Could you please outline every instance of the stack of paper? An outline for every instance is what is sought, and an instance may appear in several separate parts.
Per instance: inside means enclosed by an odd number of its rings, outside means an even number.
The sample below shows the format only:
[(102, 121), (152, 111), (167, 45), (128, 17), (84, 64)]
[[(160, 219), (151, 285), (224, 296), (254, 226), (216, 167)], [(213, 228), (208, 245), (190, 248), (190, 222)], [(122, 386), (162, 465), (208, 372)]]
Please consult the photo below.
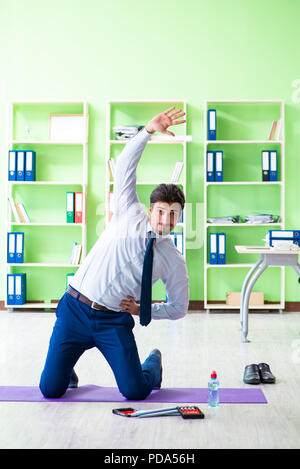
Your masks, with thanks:
[(252, 215), (249, 215), (245, 216), (245, 223), (248, 224), (262, 224), (279, 222), (280, 220), (280, 216), (268, 214), (256, 214)]
[(217, 224), (227, 224), (240, 223), (240, 216), (238, 215), (234, 216), (222, 217), (211, 218), (208, 218), (207, 221), (208, 223)]
[(135, 136), (144, 126), (116, 126), (112, 128), (115, 135), (115, 139), (118, 140), (125, 139), (129, 139)]
[(70, 261), (70, 264), (74, 265), (78, 265), (80, 260), (81, 253), (82, 247), (82, 245), (77, 243), (78, 242), (74, 242), (73, 245)]

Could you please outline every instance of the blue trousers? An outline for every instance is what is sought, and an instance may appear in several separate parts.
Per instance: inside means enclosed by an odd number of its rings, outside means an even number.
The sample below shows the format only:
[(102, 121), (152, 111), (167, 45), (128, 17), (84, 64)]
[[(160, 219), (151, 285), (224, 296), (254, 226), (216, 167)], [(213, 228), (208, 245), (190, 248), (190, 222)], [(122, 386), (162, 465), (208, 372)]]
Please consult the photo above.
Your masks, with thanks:
[(93, 347), (97, 347), (106, 359), (114, 374), (119, 390), (126, 399), (133, 400), (141, 400), (147, 397), (160, 380), (160, 359), (155, 355), (150, 354), (142, 365), (140, 361), (134, 336), (132, 330), (134, 326), (134, 320), (131, 314), (126, 312), (108, 312), (96, 310), (66, 293), (65, 293), (58, 304), (56, 312), (57, 317), (50, 340), (47, 357), (40, 381), (40, 390), (46, 398), (57, 398), (62, 396), (67, 390), (73, 368), (84, 351)]

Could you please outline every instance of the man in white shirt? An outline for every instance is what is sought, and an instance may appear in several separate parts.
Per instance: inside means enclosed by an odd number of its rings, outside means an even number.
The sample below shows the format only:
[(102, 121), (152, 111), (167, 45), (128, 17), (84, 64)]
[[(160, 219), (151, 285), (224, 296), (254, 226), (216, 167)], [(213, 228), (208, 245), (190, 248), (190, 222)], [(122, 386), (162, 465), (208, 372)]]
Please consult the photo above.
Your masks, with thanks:
[[(146, 297), (145, 288), (146, 280), (142, 286), (142, 277), (146, 271), (146, 249), (151, 238), (155, 238), (152, 249), (150, 288), (159, 278), (165, 283), (168, 299), (167, 303), (150, 303), (148, 310), (150, 316), (145, 325), (152, 319), (180, 319), (187, 313), (189, 301), (189, 288), (186, 264), (182, 255), (175, 246), (169, 234), (174, 228), (181, 215), (186, 200), (183, 193), (175, 184), (160, 184), (150, 195), (149, 219), (138, 197), (136, 191), (136, 169), (147, 142), (155, 131), (175, 136), (167, 127), (185, 122), (185, 120), (177, 120), (185, 114), (173, 107), (156, 116), (134, 137), (128, 142), (117, 161), (114, 188), (114, 213), (111, 221), (80, 266), (70, 284), (67, 291), (61, 299), (56, 312), (57, 318), (50, 341), (47, 358), (40, 382), (40, 388), (45, 397), (52, 398), (62, 396), (68, 387), (76, 387), (78, 380), (73, 368), (84, 351), (95, 346), (102, 352), (112, 369), (120, 392), (128, 399), (145, 399), (152, 389), (160, 387), (162, 376), (161, 353), (155, 348), (141, 365), (132, 329), (134, 325), (133, 316), (139, 316), (143, 301)], [(135, 301), (140, 298), (140, 305)]]

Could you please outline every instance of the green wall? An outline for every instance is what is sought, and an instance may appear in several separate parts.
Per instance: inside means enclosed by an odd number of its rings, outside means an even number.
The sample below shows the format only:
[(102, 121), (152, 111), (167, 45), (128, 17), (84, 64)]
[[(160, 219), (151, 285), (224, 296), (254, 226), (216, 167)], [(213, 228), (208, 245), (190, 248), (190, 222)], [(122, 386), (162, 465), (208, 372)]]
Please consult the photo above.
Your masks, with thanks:
[[(105, 163), (105, 102), (110, 99), (183, 99), (187, 101), (188, 131), (193, 137), (193, 143), (188, 144), (187, 201), (192, 203), (193, 229), (196, 229), (196, 210), (203, 217), (203, 111), (205, 99), (285, 99), (286, 108), (286, 228), (298, 229), (300, 224), (298, 195), (300, 167), (298, 144), (300, 133), (300, 103), (299, 30), (300, 2), (296, 0), (184, 0), (142, 2), (137, 0), (88, 0), (84, 2), (75, 0), (1, 0), (0, 29), (0, 132), (1, 182), (0, 186), (1, 284), (0, 298), (5, 299), (5, 209), (7, 106), (7, 100), (86, 99), (89, 103), (90, 123), (89, 136), (88, 249), (92, 247), (103, 224), (104, 218), (100, 208), (104, 201)], [(190, 300), (203, 300), (203, 248), (187, 250), (187, 259), (190, 281)], [(286, 301), (300, 301), (300, 289), (294, 271), (286, 270)]]

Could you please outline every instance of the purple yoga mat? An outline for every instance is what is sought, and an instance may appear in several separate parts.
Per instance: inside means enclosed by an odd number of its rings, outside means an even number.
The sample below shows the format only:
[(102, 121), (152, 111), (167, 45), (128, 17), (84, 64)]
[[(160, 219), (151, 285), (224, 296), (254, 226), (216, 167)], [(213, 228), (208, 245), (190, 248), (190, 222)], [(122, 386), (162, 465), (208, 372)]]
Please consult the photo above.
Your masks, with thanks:
[[(67, 390), (63, 397), (56, 399), (47, 399), (43, 397), (39, 388), (32, 386), (0, 386), (0, 401), (27, 402), (130, 402), (123, 397), (116, 387), (102, 387), (94, 385), (84, 385), (77, 388)], [(144, 402), (183, 403), (207, 403), (207, 388), (163, 388), (159, 390), (153, 390)], [(219, 392), (220, 398), (220, 403), (240, 403), (251, 404), (268, 403), (261, 388), (220, 388)]]

